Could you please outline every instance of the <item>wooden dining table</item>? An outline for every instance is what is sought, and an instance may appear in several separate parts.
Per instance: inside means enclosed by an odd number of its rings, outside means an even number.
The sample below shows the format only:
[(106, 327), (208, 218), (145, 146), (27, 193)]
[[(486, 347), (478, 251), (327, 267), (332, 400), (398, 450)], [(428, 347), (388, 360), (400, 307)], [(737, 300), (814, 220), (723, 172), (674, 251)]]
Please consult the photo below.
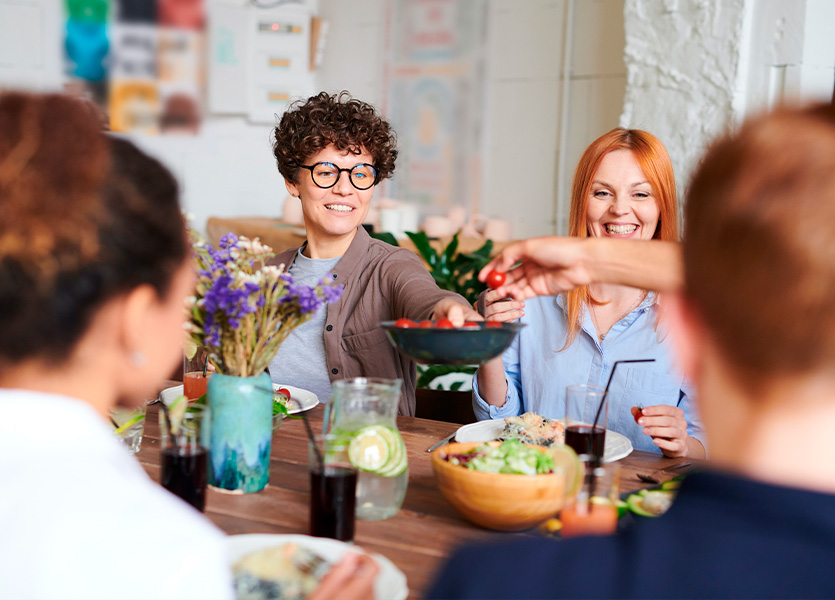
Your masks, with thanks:
[[(435, 573), (458, 544), (494, 538), (507, 539), (516, 536), (540, 535), (536, 529), (519, 533), (494, 532), (469, 523), (446, 501), (435, 484), (428, 448), (457, 430), (461, 425), (401, 415), (396, 421), (408, 452), (409, 468), (408, 489), (401, 509), (393, 518), (377, 521), (356, 521), (355, 544), (370, 552), (382, 554), (390, 560), (406, 575), (411, 598), (421, 598), (431, 584)], [(205, 513), (212, 522), (229, 535), (260, 533), (289, 534), (307, 534), (309, 519), (309, 485), (307, 432), (301, 419), (287, 418), (274, 433), (271, 451), (270, 481), (262, 492), (238, 495), (209, 488)], [(621, 492), (628, 492), (652, 485), (636, 477), (638, 473), (656, 475), (666, 479), (697, 466), (699, 461), (667, 458), (655, 453), (635, 451), (621, 460)], [(160, 443), (157, 404), (148, 406), (143, 440), (137, 457), (151, 478), (160, 480)], [(305, 412), (305, 416), (314, 432), (321, 431), (324, 409), (321, 404)], [(690, 464), (683, 468), (675, 468), (684, 463)]]

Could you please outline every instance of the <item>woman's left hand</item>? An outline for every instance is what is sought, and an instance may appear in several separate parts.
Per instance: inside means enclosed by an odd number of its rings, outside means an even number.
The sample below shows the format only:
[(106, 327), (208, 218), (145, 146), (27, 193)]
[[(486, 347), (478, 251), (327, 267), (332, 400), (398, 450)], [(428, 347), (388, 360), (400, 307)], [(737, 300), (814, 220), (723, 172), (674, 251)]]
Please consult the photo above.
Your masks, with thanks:
[(437, 320), (445, 318), (449, 319), (452, 323), (454, 327), (462, 327), (465, 321), (483, 321), (484, 319), (478, 312), (471, 307), (460, 303), (450, 298), (445, 298), (438, 301), (434, 307), (432, 315), (432, 320)]
[(665, 405), (655, 405), (641, 408), (635, 407), (630, 408), (634, 417), (638, 416), (639, 410), (642, 414), (637, 419), (637, 424), (643, 427), (643, 433), (652, 437), (654, 443), (667, 457), (681, 457), (688, 456), (698, 458), (704, 458), (704, 448), (698, 440), (689, 436), (687, 432), (687, 424), (682, 410), (677, 407)]

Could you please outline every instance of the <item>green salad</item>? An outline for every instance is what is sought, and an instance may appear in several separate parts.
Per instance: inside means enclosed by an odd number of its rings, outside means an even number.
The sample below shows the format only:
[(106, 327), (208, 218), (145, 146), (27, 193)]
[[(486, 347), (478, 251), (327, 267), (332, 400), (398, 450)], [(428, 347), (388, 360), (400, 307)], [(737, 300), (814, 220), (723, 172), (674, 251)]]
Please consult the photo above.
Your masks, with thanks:
[(550, 453), (526, 446), (517, 439), (509, 439), (496, 446), (485, 443), (466, 453), (448, 454), (446, 460), (453, 464), (484, 472), (531, 475), (553, 473), (555, 467), (553, 458)]

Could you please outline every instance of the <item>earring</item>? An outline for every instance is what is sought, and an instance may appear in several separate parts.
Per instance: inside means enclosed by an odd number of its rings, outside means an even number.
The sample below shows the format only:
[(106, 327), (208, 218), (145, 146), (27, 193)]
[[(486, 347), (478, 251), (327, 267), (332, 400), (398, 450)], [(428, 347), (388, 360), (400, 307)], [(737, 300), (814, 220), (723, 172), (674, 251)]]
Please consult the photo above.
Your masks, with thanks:
[(131, 364), (135, 367), (140, 367), (144, 365), (146, 361), (146, 356), (141, 352), (137, 351), (132, 353), (131, 358)]

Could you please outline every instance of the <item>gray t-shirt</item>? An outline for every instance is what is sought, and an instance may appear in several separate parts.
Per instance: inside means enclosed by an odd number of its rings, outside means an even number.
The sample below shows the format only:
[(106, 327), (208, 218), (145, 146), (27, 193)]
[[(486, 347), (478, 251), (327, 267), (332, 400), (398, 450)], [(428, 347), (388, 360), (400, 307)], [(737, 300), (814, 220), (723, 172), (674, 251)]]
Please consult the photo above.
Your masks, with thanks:
[[(302, 324), (292, 331), (281, 345), (278, 352), (269, 365), (269, 370), (272, 381), (278, 384), (295, 386), (315, 393), (321, 402), (327, 402), (331, 396), (331, 385), (327, 369), (323, 333), (327, 317), (327, 308), (324, 304), (310, 320)], [(341, 258), (313, 259), (304, 256), (300, 248), (289, 270), (296, 284), (315, 286), (332, 271)]]

